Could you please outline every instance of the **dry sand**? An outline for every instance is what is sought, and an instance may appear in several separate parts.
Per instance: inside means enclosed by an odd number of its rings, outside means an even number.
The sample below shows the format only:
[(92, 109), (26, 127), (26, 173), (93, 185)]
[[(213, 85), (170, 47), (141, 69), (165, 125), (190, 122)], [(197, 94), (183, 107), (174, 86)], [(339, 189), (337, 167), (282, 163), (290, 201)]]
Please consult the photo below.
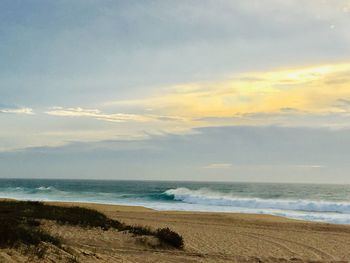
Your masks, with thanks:
[[(257, 215), (226, 213), (170, 212), (161, 212), (139, 207), (133, 207), (109, 205), (79, 204), (74, 204), (99, 210), (109, 216), (129, 224), (145, 225), (157, 228), (167, 226), (184, 236), (185, 246), (184, 251), (172, 249), (155, 249), (151, 247), (157, 240), (136, 238), (131, 235), (112, 230), (106, 231), (98, 229), (86, 229), (75, 227), (58, 225), (51, 222), (45, 222), (43, 227), (53, 234), (61, 237), (68, 251), (75, 255), (75, 258), (69, 257), (53, 250), (49, 252), (45, 261), (51, 262), (64, 261), (72, 262), (76, 259), (80, 262), (350, 262), (350, 226), (306, 222), (265, 215)], [(26, 258), (17, 251), (9, 250), (0, 250), (0, 262), (25, 262)], [(61, 205), (73, 205), (68, 203), (55, 203)]]

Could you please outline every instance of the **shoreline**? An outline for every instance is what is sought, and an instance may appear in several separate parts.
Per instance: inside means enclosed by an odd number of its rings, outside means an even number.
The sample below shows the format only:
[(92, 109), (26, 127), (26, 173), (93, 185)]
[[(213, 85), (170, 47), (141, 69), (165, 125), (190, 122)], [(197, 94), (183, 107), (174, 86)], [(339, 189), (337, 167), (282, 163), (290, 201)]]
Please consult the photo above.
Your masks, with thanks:
[(350, 257), (350, 226), (297, 220), (270, 215), (234, 213), (171, 211), (159, 211), (139, 206), (112, 205), (76, 202), (60, 202), (46, 201), (47, 204), (62, 206), (78, 206), (93, 209), (103, 213), (109, 217), (131, 225), (149, 226), (153, 229), (158, 228), (168, 227), (183, 236), (185, 244), (185, 249), (180, 251), (146, 248), (139, 244), (131, 237), (120, 232), (104, 231), (97, 229), (84, 229), (62, 225), (45, 224), (45, 228), (60, 237), (77, 251), (83, 251), (84, 262), (100, 262), (96, 258), (89, 260), (88, 256), (84, 256), (92, 251), (101, 258), (101, 262), (144, 262), (145, 257), (151, 262), (308, 262), (312, 261), (323, 262), (347, 262)]
[(154, 208), (136, 204), (135, 205), (131, 204), (107, 203), (109, 202), (101, 203), (103, 202), (85, 201), (77, 201), (53, 200), (31, 199), (6, 198), (0, 198), (0, 200), (27, 201), (36, 201), (51, 204), (56, 204), (61, 205), (68, 204), (70, 205), (75, 204), (79, 206), (109, 206), (130, 208), (131, 210), (134, 208), (140, 208), (148, 210), (155, 212), (182, 213), (186, 213), (190, 214), (193, 213), (198, 214), (196, 213), (213, 214), (225, 214), (246, 215), (250, 215), (256, 217), (274, 217), (291, 221), (299, 222), (304, 223), (310, 223), (331, 225), (344, 226), (350, 226), (350, 224), (329, 222), (313, 220), (307, 220), (303, 218), (295, 218), (281, 215), (277, 215), (268, 213), (261, 213), (234, 211), (216, 211), (194, 210), (187, 210), (165, 209), (154, 209)]
[(268, 214), (297, 220), (335, 224), (350, 224), (350, 202), (346, 194), (350, 188), (331, 185), (326, 186), (314, 185), (302, 186), (294, 184), (270, 184), (240, 183), (223, 184), (218, 181), (214, 184), (191, 182), (163, 182), (151, 183), (154, 181), (112, 181), (96, 180), (92, 182), (88, 180), (54, 180), (31, 180), (7, 181), (2, 184), (0, 191), (0, 196), (23, 200), (54, 201), (66, 202), (120, 205), (142, 206), (159, 211), (178, 211), (232, 213), (257, 214)]
[[(142, 208), (150, 210), (156, 212), (168, 212), (191, 213), (196, 213), (233, 214), (251, 215), (257, 217), (261, 216), (265, 216), (269, 217), (270, 216), (290, 220), (297, 222), (312, 223), (333, 225), (350, 226), (350, 223), (342, 223), (330, 222), (319, 220), (308, 220), (304, 218), (298, 218), (290, 216), (284, 215), (278, 215), (271, 213), (265, 212), (267, 213), (257, 213), (246, 211), (248, 212), (236, 211), (228, 211), (230, 210), (222, 211), (195, 210), (167, 209), (157, 209), (137, 204), (126, 204), (102, 202), (88, 201), (79, 201), (53, 200), (31, 199), (7, 198), (0, 198), (0, 200), (30, 201), (37, 201), (46, 203), (69, 204), (75, 204), (79, 205), (83, 204), (90, 205), (94, 205), (123, 207), (138, 208)], [(296, 211), (300, 213), (304, 212), (306, 213), (309, 211)]]

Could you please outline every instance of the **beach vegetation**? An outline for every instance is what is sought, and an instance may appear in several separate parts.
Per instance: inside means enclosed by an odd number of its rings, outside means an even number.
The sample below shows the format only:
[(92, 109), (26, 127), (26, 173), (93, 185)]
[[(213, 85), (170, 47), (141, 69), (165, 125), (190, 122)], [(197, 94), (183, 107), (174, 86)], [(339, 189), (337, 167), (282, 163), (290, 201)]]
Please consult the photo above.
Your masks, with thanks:
[(0, 247), (15, 247), (21, 244), (30, 245), (37, 245), (42, 242), (50, 243), (56, 246), (60, 246), (61, 242), (58, 238), (51, 235), (40, 228), (41, 220), (50, 220), (62, 224), (91, 228), (100, 228), (104, 230), (113, 229), (131, 233), (136, 236), (151, 236), (155, 237), (159, 240), (160, 244), (179, 249), (183, 249), (184, 245), (182, 236), (168, 228), (151, 229), (150, 227), (129, 225), (108, 217), (104, 214), (98, 211), (92, 209), (76, 206), (62, 206), (46, 204), (41, 202), (23, 201), (0, 201)]

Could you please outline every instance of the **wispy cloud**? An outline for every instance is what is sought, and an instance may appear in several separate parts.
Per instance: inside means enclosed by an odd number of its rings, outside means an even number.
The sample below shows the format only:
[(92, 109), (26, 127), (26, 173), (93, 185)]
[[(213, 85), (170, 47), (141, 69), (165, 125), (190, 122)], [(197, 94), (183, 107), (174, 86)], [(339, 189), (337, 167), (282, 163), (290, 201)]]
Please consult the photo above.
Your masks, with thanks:
[(334, 105), (335, 108), (340, 110), (342, 112), (349, 112), (350, 114), (350, 99), (338, 98), (340, 99), (337, 99)]
[(139, 122), (160, 121), (185, 121), (187, 119), (176, 116), (159, 115), (149, 114), (140, 114), (118, 113), (105, 113), (98, 109), (90, 109), (78, 107), (72, 108), (57, 107), (53, 107), (44, 113), (54, 116), (69, 117), (84, 117), (93, 118), (99, 120), (107, 121), (112, 122), (123, 122), (132, 121)]
[(321, 169), (326, 167), (324, 165), (312, 164), (302, 164), (300, 165), (294, 165), (293, 167), (304, 169)]
[(33, 109), (25, 107), (12, 107), (14, 108), (8, 107), (9, 108), (4, 107), (6, 108), (0, 108), (0, 113), (4, 113), (17, 114), (21, 114), (32, 115), (34, 114)]
[(207, 169), (259, 169), (270, 169), (281, 168), (302, 170), (313, 169), (321, 169), (326, 167), (324, 165), (314, 164), (277, 164), (241, 164), (233, 166), (231, 163), (213, 163), (208, 165), (202, 167), (202, 168)]
[(74, 108), (53, 107), (48, 111), (45, 113), (47, 114), (55, 116), (68, 117), (88, 117), (100, 120), (112, 122), (116, 122), (137, 121), (149, 121), (150, 119), (149, 117), (140, 115), (133, 114), (115, 113), (110, 114), (104, 113), (97, 109), (86, 109), (78, 107)]
[(232, 167), (232, 164), (230, 163), (214, 163), (207, 165), (202, 168), (206, 169), (227, 169)]

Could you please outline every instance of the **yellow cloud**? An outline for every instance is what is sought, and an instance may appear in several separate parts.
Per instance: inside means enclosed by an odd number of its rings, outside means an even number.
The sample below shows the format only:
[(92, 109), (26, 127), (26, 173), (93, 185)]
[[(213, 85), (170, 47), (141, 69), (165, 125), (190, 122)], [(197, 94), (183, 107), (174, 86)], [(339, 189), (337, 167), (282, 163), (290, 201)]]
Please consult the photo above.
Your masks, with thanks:
[(65, 117), (80, 117), (91, 118), (104, 121), (113, 122), (130, 122), (128, 121), (140, 122), (161, 121), (186, 121), (186, 119), (175, 116), (171, 116), (148, 114), (138, 114), (116, 113), (105, 113), (97, 109), (88, 109), (79, 107), (71, 108), (57, 107), (53, 107), (49, 109), (51, 110), (45, 112), (46, 114), (54, 116)]
[(281, 109), (290, 108), (296, 109), (300, 111), (318, 114), (340, 110), (333, 106), (336, 100), (350, 98), (350, 64), (331, 64), (311, 67), (299, 68), (266, 72), (257, 72), (242, 74), (229, 80), (207, 83), (192, 83), (179, 85), (168, 88), (163, 94), (139, 100), (131, 101), (117, 102), (120, 103), (142, 106), (154, 112), (162, 112), (162, 114), (181, 116), (187, 118), (220, 117), (228, 117), (237, 116), (254, 113), (272, 113), (281, 112)]
[(97, 109), (84, 109), (79, 107), (75, 108), (54, 107), (47, 111), (46, 114), (55, 116), (66, 117), (86, 117), (112, 122), (138, 121), (148, 121), (148, 118), (144, 116), (132, 114), (128, 114), (118, 113), (108, 114), (104, 113)]

